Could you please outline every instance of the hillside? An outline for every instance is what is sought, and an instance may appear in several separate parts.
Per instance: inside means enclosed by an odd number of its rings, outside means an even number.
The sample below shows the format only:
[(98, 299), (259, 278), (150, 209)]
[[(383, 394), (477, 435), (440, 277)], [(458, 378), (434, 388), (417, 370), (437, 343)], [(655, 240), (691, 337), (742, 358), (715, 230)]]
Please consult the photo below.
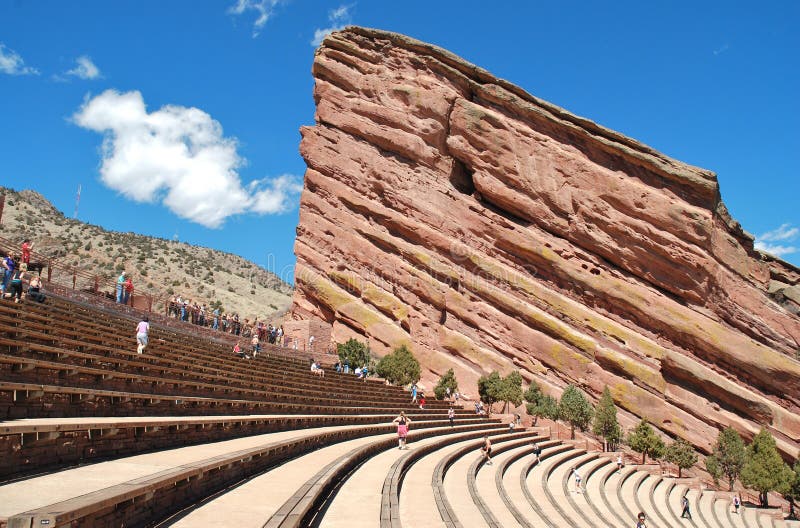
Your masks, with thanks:
[[(267, 270), (239, 256), (199, 246), (131, 233), (108, 231), (98, 226), (67, 218), (39, 193), (29, 190), (17, 192), (11, 189), (0, 187), (0, 193), (6, 193), (6, 202), (2, 217), (2, 237), (19, 243), (26, 237), (33, 241), (35, 251), (49, 257), (58, 258), (58, 262), (71, 265), (107, 278), (110, 284), (123, 268), (131, 276), (138, 291), (164, 297), (176, 294), (206, 304), (219, 301), (226, 313), (234, 312), (248, 318), (270, 319), (284, 313), (291, 303), (292, 287)], [(162, 309), (164, 304), (160, 303), (153, 309)]]

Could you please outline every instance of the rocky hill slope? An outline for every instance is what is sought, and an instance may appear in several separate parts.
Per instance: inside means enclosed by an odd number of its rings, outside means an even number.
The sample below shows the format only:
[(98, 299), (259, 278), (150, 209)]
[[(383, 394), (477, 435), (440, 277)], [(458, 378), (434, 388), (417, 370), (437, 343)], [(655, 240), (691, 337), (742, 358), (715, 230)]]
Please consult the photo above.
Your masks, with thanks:
[[(0, 187), (0, 193), (7, 195), (2, 220), (2, 237), (18, 243), (26, 237), (34, 241), (34, 250), (46, 256), (55, 257), (60, 265), (72, 265), (90, 273), (103, 275), (111, 286), (121, 270), (131, 275), (137, 291), (150, 293), (163, 299), (175, 294), (206, 304), (218, 301), (226, 312), (238, 313), (243, 317), (265, 320), (285, 312), (291, 303), (292, 287), (274, 274), (239, 256), (211, 249), (168, 240), (134, 234), (108, 231), (100, 227), (67, 218), (39, 193), (29, 190), (19, 191)], [(155, 307), (160, 310), (163, 304)]]
[(764, 424), (777, 437), (781, 450), (796, 458), (800, 444), (800, 318), (797, 313), (799, 269), (753, 250), (753, 240), (726, 211), (714, 173), (676, 161), (640, 143), (541, 100), (446, 51), (397, 34), (350, 27), (325, 39), (314, 60), (316, 126), (303, 128), (301, 152), (307, 164), (296, 246), (297, 260), (293, 318), (320, 317), (332, 323), (336, 340), (368, 336), (373, 349), (383, 353), (402, 343), (410, 345), (424, 364), (429, 382), (452, 365), (467, 388), (485, 371), (518, 369), (556, 394), (568, 383), (576, 383), (596, 398), (607, 384), (628, 419), (645, 416), (669, 435), (684, 437), (706, 453), (720, 428), (731, 424), (748, 438)]

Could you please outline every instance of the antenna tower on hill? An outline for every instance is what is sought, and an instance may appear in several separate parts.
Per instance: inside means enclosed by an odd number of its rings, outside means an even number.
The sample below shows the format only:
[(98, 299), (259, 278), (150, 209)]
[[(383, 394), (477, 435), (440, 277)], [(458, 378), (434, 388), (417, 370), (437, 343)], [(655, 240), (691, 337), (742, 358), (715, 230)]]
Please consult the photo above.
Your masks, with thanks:
[(79, 184), (77, 190), (75, 205), (74, 214), (74, 219), (77, 219), (78, 217), (79, 206), (81, 194), (81, 184)]

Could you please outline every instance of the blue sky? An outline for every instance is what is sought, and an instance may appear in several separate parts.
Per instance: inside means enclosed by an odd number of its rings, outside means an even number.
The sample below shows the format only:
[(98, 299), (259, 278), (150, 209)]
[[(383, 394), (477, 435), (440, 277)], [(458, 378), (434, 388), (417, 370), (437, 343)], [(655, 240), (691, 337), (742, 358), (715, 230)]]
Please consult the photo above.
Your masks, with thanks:
[[(299, 126), (313, 123), (312, 41), (331, 28), (350, 23), (400, 32), (441, 46), (551, 102), (646, 143), (677, 159), (717, 172), (726, 204), (743, 227), (789, 261), (800, 266), (800, 217), (798, 213), (800, 145), (800, 31), (800, 2), (749, 2), (500, 2), (407, 0), (401, 3), (267, 0), (77, 2), (0, 0), (0, 185), (38, 190), (70, 216), (79, 183), (82, 187), (79, 219), (115, 230), (130, 231), (186, 241), (240, 254), (291, 279), (298, 193), (305, 165), (298, 153)], [(102, 160), (103, 133), (112, 130), (121, 138)]]

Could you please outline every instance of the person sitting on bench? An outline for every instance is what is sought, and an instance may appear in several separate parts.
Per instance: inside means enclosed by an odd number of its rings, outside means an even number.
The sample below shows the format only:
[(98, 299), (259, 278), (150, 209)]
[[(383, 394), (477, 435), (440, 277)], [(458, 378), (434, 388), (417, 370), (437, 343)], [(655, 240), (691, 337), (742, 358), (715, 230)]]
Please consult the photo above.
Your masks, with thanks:
[(29, 286), (27, 292), (27, 298), (33, 300), (37, 302), (44, 302), (46, 296), (42, 292), (42, 282), (40, 276), (36, 275), (30, 281)]

